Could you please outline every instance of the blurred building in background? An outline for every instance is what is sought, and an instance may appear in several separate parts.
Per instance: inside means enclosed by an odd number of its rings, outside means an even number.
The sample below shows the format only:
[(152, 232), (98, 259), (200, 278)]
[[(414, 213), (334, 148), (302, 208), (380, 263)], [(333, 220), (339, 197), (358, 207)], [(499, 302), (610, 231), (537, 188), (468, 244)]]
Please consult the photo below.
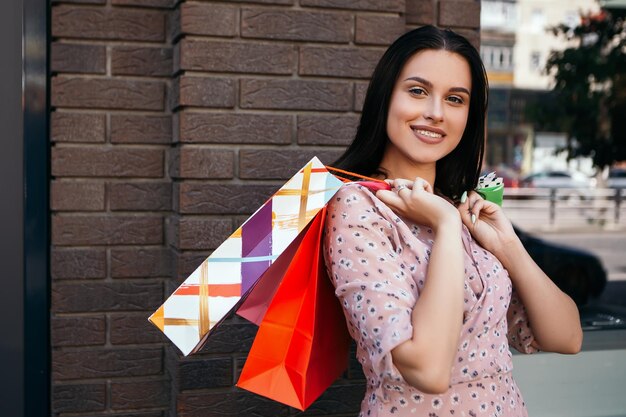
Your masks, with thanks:
[(591, 161), (586, 159), (567, 161), (565, 153), (555, 154), (556, 150), (565, 146), (566, 136), (558, 132), (546, 132), (536, 131), (526, 112), (529, 102), (547, 99), (552, 79), (544, 70), (550, 51), (564, 49), (571, 45), (550, 33), (549, 28), (559, 24), (565, 24), (573, 28), (579, 23), (580, 14), (598, 9), (597, 3), (592, 0), (482, 0), (481, 5), (481, 54), (490, 83), (490, 104), (488, 118), (488, 145), (486, 159), (487, 169), (507, 170), (513, 175), (523, 176), (535, 172), (546, 170), (558, 170), (581, 171), (588, 175), (593, 173)]

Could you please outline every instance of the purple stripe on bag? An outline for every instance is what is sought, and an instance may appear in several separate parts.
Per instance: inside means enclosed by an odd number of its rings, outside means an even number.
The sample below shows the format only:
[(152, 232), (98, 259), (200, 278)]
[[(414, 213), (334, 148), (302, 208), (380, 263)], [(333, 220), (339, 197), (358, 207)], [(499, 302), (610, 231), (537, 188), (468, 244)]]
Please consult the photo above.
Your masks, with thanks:
[[(242, 257), (247, 257), (268, 256), (272, 254), (272, 200), (270, 199), (264, 206), (255, 213), (242, 227)], [(245, 262), (241, 264), (242, 282), (242, 294), (245, 294), (254, 284), (270, 265), (272, 261), (266, 260), (253, 262)]]

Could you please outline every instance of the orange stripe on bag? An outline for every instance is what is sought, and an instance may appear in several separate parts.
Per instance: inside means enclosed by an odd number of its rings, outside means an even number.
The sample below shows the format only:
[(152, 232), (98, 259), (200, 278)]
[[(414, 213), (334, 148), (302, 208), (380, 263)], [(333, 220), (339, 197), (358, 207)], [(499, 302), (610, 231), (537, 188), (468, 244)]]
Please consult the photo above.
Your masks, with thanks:
[[(231, 297), (240, 296), (241, 290), (241, 284), (208, 284), (208, 293), (212, 297)], [(181, 295), (200, 296), (200, 291), (201, 285), (188, 284), (190, 285), (182, 285), (176, 290), (175, 295)]]

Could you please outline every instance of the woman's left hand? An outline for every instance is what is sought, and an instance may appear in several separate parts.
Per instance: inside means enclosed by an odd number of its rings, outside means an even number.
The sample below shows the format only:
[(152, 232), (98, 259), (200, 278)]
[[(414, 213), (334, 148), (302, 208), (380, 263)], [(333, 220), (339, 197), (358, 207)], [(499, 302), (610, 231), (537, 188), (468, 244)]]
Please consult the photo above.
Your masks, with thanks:
[(486, 249), (496, 255), (510, 245), (518, 240), (510, 221), (505, 216), (500, 206), (494, 203), (484, 200), (476, 191), (470, 191), (467, 195), (465, 202), (461, 203), (457, 207), (460, 213), (462, 221), (469, 230), (473, 237)]

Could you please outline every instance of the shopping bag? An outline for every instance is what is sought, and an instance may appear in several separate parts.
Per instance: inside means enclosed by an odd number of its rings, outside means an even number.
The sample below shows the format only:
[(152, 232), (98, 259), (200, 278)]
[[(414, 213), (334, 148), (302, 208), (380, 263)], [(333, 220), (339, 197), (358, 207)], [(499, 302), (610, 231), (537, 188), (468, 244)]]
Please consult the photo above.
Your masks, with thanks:
[(341, 307), (334, 295), (334, 290), (323, 263), (321, 240), (326, 209), (322, 209), (311, 223), (298, 245), (268, 306), (238, 381), (237, 386), (302, 410), (306, 409), (346, 369), (350, 339)]
[[(257, 325), (260, 325), (262, 319), (279, 285), (289, 263), (302, 240), (303, 234), (300, 234), (283, 253), (258, 282), (237, 310), (237, 314)], [(361, 185), (366, 187), (375, 192), (379, 190), (390, 190), (391, 188), (389, 184), (383, 181), (374, 179), (335, 168), (326, 166), (326, 169), (354, 177), (365, 179), (358, 181)], [(350, 179), (334, 174), (332, 174), (345, 183), (352, 182)]]
[(236, 314), (259, 326), (269, 305), (300, 245), (305, 234), (304, 230), (285, 250), (258, 281), (237, 310)]
[[(270, 270), (283, 253), (339, 189), (344, 183), (329, 172), (317, 158), (313, 158), (284, 185), (239, 228), (215, 250), (149, 318), (181, 351), (185, 356), (200, 349), (213, 329), (232, 311), (240, 305), (263, 274)], [(281, 277), (279, 273), (273, 276)]]

